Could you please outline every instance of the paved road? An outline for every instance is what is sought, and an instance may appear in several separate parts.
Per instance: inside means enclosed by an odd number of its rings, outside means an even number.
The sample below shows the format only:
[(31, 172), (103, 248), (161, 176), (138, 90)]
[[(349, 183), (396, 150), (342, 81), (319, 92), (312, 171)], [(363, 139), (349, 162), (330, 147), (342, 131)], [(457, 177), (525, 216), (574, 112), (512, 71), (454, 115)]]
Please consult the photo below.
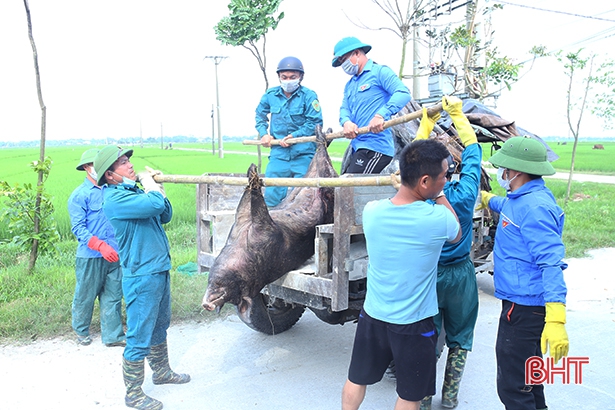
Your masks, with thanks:
[[(151, 381), (151, 371), (147, 369), (144, 391), (162, 401), (166, 410), (227, 410), (250, 409), (279, 410), (322, 410), (339, 409), (341, 390), (346, 378), (356, 324), (332, 326), (320, 321), (310, 312), (306, 312), (296, 325), (288, 331), (275, 336), (268, 336), (251, 330), (234, 315), (202, 324), (184, 324), (171, 327), (168, 338), (171, 364), (176, 371), (187, 372), (193, 377), (190, 383), (178, 386), (154, 386)], [(1, 409), (17, 410), (33, 408), (67, 410), (124, 409), (121, 364), (122, 348), (105, 348), (95, 334), (93, 345), (78, 348), (72, 341), (59, 339), (38, 342), (28, 346), (3, 346), (0, 356), (0, 385), (2, 389)], [(568, 260), (569, 266), (565, 273), (569, 291), (567, 304), (568, 316), (567, 330), (571, 341), (570, 356), (589, 356), (590, 364), (584, 366), (582, 384), (563, 385), (560, 379), (546, 389), (549, 408), (563, 410), (596, 410), (615, 409), (615, 394), (612, 381), (615, 358), (612, 347), (615, 336), (615, 277), (612, 266), (615, 259), (615, 248), (592, 251), (589, 258)], [(493, 295), (492, 276), (479, 273), (480, 308), (473, 352), (469, 356), (461, 390), (459, 410), (486, 410), (503, 409), (496, 394), (494, 346), (500, 303)], [(396, 398), (395, 381), (387, 378), (369, 388), (361, 410), (392, 409)], [(444, 360), (438, 363), (437, 387), (441, 386)], [(433, 409), (440, 410), (440, 398), (435, 397)]]

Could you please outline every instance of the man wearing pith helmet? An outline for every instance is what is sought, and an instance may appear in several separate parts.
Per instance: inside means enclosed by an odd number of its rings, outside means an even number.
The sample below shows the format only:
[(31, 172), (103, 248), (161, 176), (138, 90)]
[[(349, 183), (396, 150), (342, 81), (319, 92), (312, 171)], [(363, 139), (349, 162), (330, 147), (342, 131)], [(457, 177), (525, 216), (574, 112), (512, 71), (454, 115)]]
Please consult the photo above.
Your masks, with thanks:
[(98, 185), (93, 163), (99, 149), (89, 149), (84, 152), (76, 168), (79, 171), (85, 171), (85, 180), (72, 193), (68, 201), (68, 208), (71, 224), (71, 229), (78, 241), (75, 264), (76, 284), (71, 310), (72, 316), (72, 326), (76, 334), (76, 343), (85, 347), (91, 343), (90, 328), (96, 298), (99, 301), (101, 340), (107, 347), (124, 346), (125, 342), (121, 311), (122, 291), (121, 283), (122, 274), (117, 251), (118, 247), (113, 228), (102, 211), (103, 195), (102, 189)]
[[(377, 64), (366, 55), (373, 48), (354, 37), (346, 37), (339, 41), (334, 48), (333, 67), (342, 67), (343, 71), (351, 77), (345, 86), (339, 121), (343, 128), (344, 137), (351, 139), (352, 156), (342, 173), (376, 174), (381, 172), (391, 161), (395, 153), (394, 143), (391, 129), (384, 129), (384, 122), (400, 111), (411, 99), (409, 90), (389, 67)], [(358, 134), (358, 129), (362, 127), (368, 127), (369, 132), (364, 134)]]
[(507, 409), (547, 409), (543, 385), (525, 385), (525, 363), (528, 358), (548, 353), (556, 362), (568, 354), (569, 342), (565, 327), (566, 319), (565, 307), (567, 288), (563, 277), (565, 248), (562, 239), (564, 224), (564, 212), (556, 203), (554, 196), (546, 186), (542, 176), (555, 174), (555, 170), (548, 161), (546, 148), (542, 143), (529, 137), (518, 136), (508, 139), (489, 161), (498, 168), (498, 182), (507, 192), (506, 197), (499, 197), (485, 191), (481, 191), (481, 207), (487, 207), (500, 214), (494, 245), (494, 275), (495, 296), (503, 301), (496, 342), (497, 388), (500, 399)]
[[(136, 174), (130, 161), (133, 151), (116, 146), (105, 146), (96, 156), (94, 164), (100, 183), (105, 183), (103, 211), (115, 229), (123, 274), (122, 286), (125, 299), (127, 320), (126, 345), (123, 355), (123, 377), (126, 388), (125, 405), (132, 408), (154, 410), (162, 409), (163, 403), (143, 393), (142, 386), (144, 379), (144, 364), (146, 356), (153, 373), (153, 384), (182, 384), (190, 381), (190, 375), (174, 373), (169, 366), (167, 344), (167, 332), (171, 317), (170, 282), (169, 271), (171, 267), (169, 243), (162, 225), (170, 222), (172, 215), (172, 206), (166, 195), (162, 184), (156, 183), (153, 177), (162, 173), (149, 168)], [(144, 189), (136, 185), (137, 179)]]
[[(315, 127), (323, 124), (321, 107), (316, 92), (302, 85), (305, 71), (303, 64), (296, 56), (286, 56), (278, 64), (276, 72), (281, 85), (268, 89), (261, 99), (256, 109), (255, 126), (263, 146), (271, 148), (265, 177), (273, 177), (300, 178), (304, 176), (316, 151), (316, 144), (312, 142), (292, 144), (292, 138), (311, 136), (315, 134)], [(288, 187), (265, 187), (265, 201), (268, 207), (277, 206), (287, 195)], [(271, 143), (275, 140), (280, 144)]]

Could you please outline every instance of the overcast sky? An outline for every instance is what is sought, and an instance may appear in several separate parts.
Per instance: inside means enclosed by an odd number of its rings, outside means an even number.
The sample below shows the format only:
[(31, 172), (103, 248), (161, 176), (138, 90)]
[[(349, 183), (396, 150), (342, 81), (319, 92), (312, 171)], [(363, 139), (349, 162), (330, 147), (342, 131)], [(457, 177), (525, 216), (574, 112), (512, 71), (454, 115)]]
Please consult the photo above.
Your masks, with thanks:
[[(211, 111), (216, 99), (213, 61), (203, 57), (214, 55), (228, 56), (218, 67), (222, 134), (254, 137), (254, 110), (264, 90), (264, 80), (255, 58), (243, 47), (223, 47), (215, 38), (213, 27), (228, 11), (226, 1), (184, 0), (30, 0), (34, 38), (37, 46), (44, 102), (47, 108), (47, 135), (48, 139), (151, 137), (182, 135), (210, 138), (212, 132)], [(306, 72), (303, 84), (317, 92), (323, 109), (325, 126), (339, 131), (338, 114), (344, 85), (348, 78), (340, 68), (331, 68), (332, 48), (340, 38), (352, 35), (373, 46), (369, 56), (379, 63), (389, 65), (397, 72), (400, 58), (400, 39), (390, 32), (362, 30), (348, 19), (375, 27), (392, 24), (369, 0), (284, 0), (281, 9), (286, 15), (276, 31), (270, 31), (267, 38), (267, 63), (270, 86), (277, 85), (276, 64), (284, 56), (293, 55), (303, 60)], [(519, 62), (530, 60), (529, 50), (533, 45), (545, 45), (549, 51), (559, 50), (574, 51), (581, 47), (605, 57), (615, 44), (615, 7), (607, 2), (562, 0), (510, 0), (511, 3), (552, 10), (546, 11), (510, 5), (495, 14), (493, 22), (499, 51)], [(41, 116), (36, 90), (32, 51), (28, 38), (25, 8), (21, 0), (3, 0), (0, 5), (0, 141), (39, 140)], [(569, 136), (566, 121), (566, 79), (561, 66), (553, 59), (543, 59), (521, 69), (522, 78), (511, 91), (503, 90), (495, 109), (500, 115), (541, 136)], [(615, 136), (615, 130), (603, 131), (602, 122), (588, 115), (580, 130), (584, 136)], [(458, 11), (449, 18), (462, 22), (464, 13)], [(428, 96), (426, 80), (420, 97)], [(592, 16), (608, 20), (590, 19), (581, 16)], [(428, 65), (426, 55), (419, 64)]]

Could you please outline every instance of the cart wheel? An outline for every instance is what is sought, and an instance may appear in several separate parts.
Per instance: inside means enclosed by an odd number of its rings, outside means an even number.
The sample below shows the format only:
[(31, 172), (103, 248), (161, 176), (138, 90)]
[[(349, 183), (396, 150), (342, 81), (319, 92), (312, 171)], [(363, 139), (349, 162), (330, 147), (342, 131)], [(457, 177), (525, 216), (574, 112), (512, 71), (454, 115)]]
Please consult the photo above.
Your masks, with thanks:
[(242, 319), (246, 325), (254, 330), (270, 335), (279, 334), (291, 328), (300, 318), (305, 310), (305, 306), (294, 304), (287, 304), (284, 300), (276, 298), (272, 298), (261, 293), (253, 299), (253, 303), (249, 318), (251, 322), (249, 323)]

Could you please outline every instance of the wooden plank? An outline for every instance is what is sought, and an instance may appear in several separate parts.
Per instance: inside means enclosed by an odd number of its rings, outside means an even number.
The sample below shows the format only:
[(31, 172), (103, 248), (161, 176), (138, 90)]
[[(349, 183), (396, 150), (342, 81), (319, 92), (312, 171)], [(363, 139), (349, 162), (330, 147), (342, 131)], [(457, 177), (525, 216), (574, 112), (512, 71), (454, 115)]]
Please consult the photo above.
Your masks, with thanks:
[(354, 191), (353, 187), (339, 187), (335, 189), (334, 216), (333, 250), (332, 261), (332, 269), (333, 293), (331, 299), (331, 307), (333, 311), (339, 311), (347, 309), (348, 305), (348, 280), (349, 276), (346, 267), (346, 261), (349, 255), (350, 235), (350, 230), (355, 218), (354, 211)]

